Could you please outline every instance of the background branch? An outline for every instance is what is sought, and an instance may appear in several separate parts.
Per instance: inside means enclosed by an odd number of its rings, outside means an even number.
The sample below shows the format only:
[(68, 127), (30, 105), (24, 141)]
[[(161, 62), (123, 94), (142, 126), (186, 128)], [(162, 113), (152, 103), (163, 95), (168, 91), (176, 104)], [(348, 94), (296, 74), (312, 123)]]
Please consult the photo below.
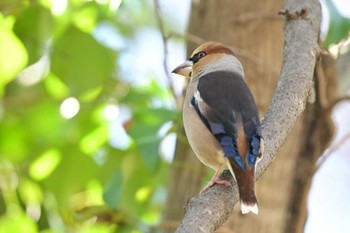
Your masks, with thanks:
[[(302, 1), (285, 0), (284, 9), (288, 11), (289, 16), (287, 19), (285, 27), (284, 59), (279, 83), (271, 104), (263, 122), (263, 135), (266, 143), (265, 152), (262, 159), (257, 166), (256, 177), (259, 178), (266, 169), (272, 162), (276, 156), (278, 150), (295, 124), (296, 120), (300, 117), (305, 108), (306, 102), (313, 84), (313, 76), (316, 61), (321, 50), (317, 43), (319, 34), (321, 11), (320, 3), (316, 0)], [(234, 205), (239, 199), (236, 185), (234, 184), (232, 188), (227, 188), (220, 186), (215, 186), (203, 195), (191, 199), (186, 209), (186, 215), (176, 232), (212, 232), (226, 221), (232, 211)], [(222, 179), (231, 179), (229, 174), (223, 172)], [(299, 17), (298, 12), (304, 12), (303, 17)], [(289, 17), (294, 14), (296, 17)]]
[(173, 81), (170, 75), (170, 72), (168, 68), (168, 58), (167, 60), (168, 54), (168, 42), (169, 36), (166, 34), (163, 19), (161, 13), (161, 8), (160, 4), (158, 0), (154, 0), (154, 2), (155, 14), (158, 26), (162, 37), (163, 47), (163, 55), (164, 57), (163, 62), (163, 66), (164, 72), (167, 78), (167, 81), (171, 91), (173, 97), (176, 101), (177, 98)]

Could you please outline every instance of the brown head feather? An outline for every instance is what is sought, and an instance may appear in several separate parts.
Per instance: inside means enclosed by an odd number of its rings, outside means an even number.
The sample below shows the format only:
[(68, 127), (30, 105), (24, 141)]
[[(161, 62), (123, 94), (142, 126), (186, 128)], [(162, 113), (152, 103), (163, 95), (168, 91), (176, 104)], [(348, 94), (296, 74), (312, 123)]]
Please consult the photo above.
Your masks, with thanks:
[[(198, 47), (192, 54), (190, 60), (193, 60), (192, 73), (193, 77), (197, 76), (197, 74), (199, 78), (202, 74), (216, 70), (225, 71), (223, 70), (232, 71), (236, 71), (241, 72), (243, 77), (243, 69), (240, 63), (234, 55), (234, 53), (229, 48), (218, 42), (207, 42)], [(205, 56), (197, 57), (201, 52), (205, 52)]]
[(203, 51), (204, 53), (205, 51), (207, 55), (216, 54), (225, 54), (234, 55), (234, 53), (229, 48), (222, 44), (218, 42), (207, 42), (197, 47), (199, 48), (195, 49), (191, 56), (192, 57), (196, 54)]

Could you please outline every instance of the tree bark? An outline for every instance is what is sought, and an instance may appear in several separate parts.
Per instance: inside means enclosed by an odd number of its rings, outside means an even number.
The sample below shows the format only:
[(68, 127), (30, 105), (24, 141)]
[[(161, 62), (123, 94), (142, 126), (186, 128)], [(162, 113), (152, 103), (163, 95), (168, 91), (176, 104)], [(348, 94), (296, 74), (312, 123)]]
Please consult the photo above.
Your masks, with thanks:
[(299, 153), (297, 153), (291, 192), (293, 195), (290, 196), (288, 205), (289, 213), (285, 226), (284, 233), (300, 233), (304, 232), (304, 227), (307, 217), (307, 199), (313, 176), (316, 171), (315, 168), (317, 161), (324, 151), (330, 144), (331, 140), (334, 136), (335, 130), (331, 115), (332, 111), (332, 107), (337, 98), (337, 78), (334, 59), (328, 55), (323, 55), (317, 64), (315, 70), (315, 98), (314, 102), (307, 105), (302, 122), (304, 126), (304, 140), (300, 141)]
[[(276, 156), (277, 152), (305, 108), (306, 102), (313, 84), (313, 76), (316, 59), (320, 51), (318, 44), (319, 27), (321, 14), (319, 2), (315, 0), (306, 2), (300, 1), (286, 1), (283, 12), (286, 19), (285, 32), (284, 58), (282, 70), (276, 92), (263, 123), (263, 133), (266, 143), (265, 153), (257, 169), (257, 178), (261, 175)], [(274, 83), (273, 74), (274, 62), (269, 63), (269, 59), (275, 58), (274, 48), (278, 48), (280, 37), (274, 36), (266, 25), (249, 23), (250, 20), (255, 20), (256, 14), (258, 19), (262, 17), (274, 22), (276, 19), (273, 13), (277, 13), (275, 1), (256, 2), (242, 1), (234, 4), (230, 1), (205, 1), (201, 0), (193, 9), (191, 19), (190, 32), (195, 35), (209, 40), (218, 40), (226, 44), (242, 48), (254, 55), (249, 57), (246, 53), (237, 54), (244, 66), (247, 79), (252, 88), (261, 109), (266, 106), (272, 93), (268, 91), (275, 88), (267, 88), (269, 84)], [(233, 206), (238, 200), (238, 194), (235, 184), (231, 190), (220, 186), (215, 186), (202, 196), (196, 197), (189, 202), (184, 219), (177, 232), (212, 232), (220, 226), (228, 217), (232, 211)], [(284, 222), (286, 218), (289, 199), (285, 199), (282, 207), (273, 206), (269, 211), (269, 221), (268, 227), (262, 228), (269, 231), (263, 231), (257, 227), (261, 216), (267, 207), (261, 197), (271, 195), (281, 199), (285, 195), (290, 196), (292, 178), (285, 175), (290, 175), (297, 161), (288, 154), (284, 162), (290, 161), (290, 165), (286, 165), (289, 172), (281, 176), (277, 173), (272, 175), (278, 175), (271, 180), (278, 180), (277, 188), (279, 192), (271, 193), (270, 186), (259, 188), (261, 184), (259, 181), (257, 194), (261, 204), (261, 214), (257, 216), (238, 217), (233, 224), (236, 232), (282, 232), (285, 226)], [(241, 224), (242, 219), (249, 221), (251, 227), (238, 227), (249, 224)], [(214, 20), (213, 14), (220, 14), (223, 20)], [(199, 22), (206, 27), (191, 27), (196, 22), (199, 26)], [(276, 230), (272, 226), (273, 221), (279, 222)], [(248, 13), (244, 14), (240, 7), (249, 9)], [(245, 42), (250, 45), (250, 50), (245, 47)], [(259, 34), (261, 27), (266, 34)], [(296, 132), (300, 136), (302, 127)], [(260, 56), (264, 50), (267, 52), (264, 56)], [(299, 149), (298, 144), (290, 144)], [(238, 29), (246, 38), (241, 37)], [(259, 43), (259, 38), (266, 39)], [(250, 44), (255, 40), (255, 47)], [(252, 57), (259, 57), (259, 59), (249, 59)], [(244, 26), (238, 25), (244, 21)], [(198, 29), (198, 33), (191, 31)], [(243, 51), (236, 49), (236, 53)], [(244, 28), (248, 34), (244, 34)], [(267, 11), (265, 7), (270, 7)]]

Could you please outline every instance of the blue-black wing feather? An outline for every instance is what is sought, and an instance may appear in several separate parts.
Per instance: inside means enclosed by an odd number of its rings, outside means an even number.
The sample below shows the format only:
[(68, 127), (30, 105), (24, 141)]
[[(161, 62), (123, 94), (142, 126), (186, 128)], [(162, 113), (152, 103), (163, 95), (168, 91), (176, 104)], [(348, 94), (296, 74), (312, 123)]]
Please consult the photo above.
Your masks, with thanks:
[(244, 162), (238, 152), (237, 145), (237, 127), (243, 127), (248, 143), (248, 147), (247, 164), (252, 168), (259, 154), (261, 133), (261, 127), (257, 108), (252, 94), (242, 77), (238, 73), (217, 71), (205, 75), (198, 81), (198, 90), (201, 98), (208, 107), (207, 112), (202, 112), (196, 98), (193, 97), (191, 102), (203, 122), (216, 138), (222, 147), (226, 157), (231, 157), (242, 170), (246, 170)]
[(236, 140), (234, 140), (235, 131), (234, 131), (230, 134), (233, 136), (229, 136), (223, 124), (218, 122), (214, 122), (208, 119), (200, 110), (198, 103), (194, 97), (193, 97), (191, 101), (192, 106), (194, 107), (197, 113), (203, 122), (219, 142), (224, 151), (224, 155), (228, 157), (232, 157), (238, 166), (244, 171), (245, 171), (245, 167), (244, 162), (238, 153)]

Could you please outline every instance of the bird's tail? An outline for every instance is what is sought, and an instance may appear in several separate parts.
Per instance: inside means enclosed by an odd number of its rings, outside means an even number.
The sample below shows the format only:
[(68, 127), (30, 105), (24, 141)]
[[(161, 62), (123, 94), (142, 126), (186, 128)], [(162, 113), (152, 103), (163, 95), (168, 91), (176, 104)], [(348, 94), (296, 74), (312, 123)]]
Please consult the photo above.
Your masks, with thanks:
[(255, 195), (254, 190), (248, 193), (242, 193), (243, 190), (240, 190), (240, 206), (242, 214), (246, 214), (250, 212), (255, 213), (253, 214), (258, 214), (259, 211), (258, 206), (257, 200)]
[(257, 215), (259, 211), (258, 206), (257, 200), (254, 189), (255, 189), (254, 175), (255, 169), (250, 169), (252, 170), (247, 170), (245, 174), (241, 174), (237, 176), (237, 180), (240, 198), (240, 205), (242, 214), (246, 214), (250, 212), (252, 212)]
[(235, 179), (237, 183), (239, 191), (240, 198), (241, 210), (242, 214), (246, 214), (250, 212), (257, 214), (259, 213), (258, 205), (254, 189), (255, 187), (255, 181), (254, 177), (255, 173), (255, 168), (248, 169), (247, 171), (243, 171), (236, 165), (234, 163), (231, 159), (227, 159), (227, 165), (231, 173)]

